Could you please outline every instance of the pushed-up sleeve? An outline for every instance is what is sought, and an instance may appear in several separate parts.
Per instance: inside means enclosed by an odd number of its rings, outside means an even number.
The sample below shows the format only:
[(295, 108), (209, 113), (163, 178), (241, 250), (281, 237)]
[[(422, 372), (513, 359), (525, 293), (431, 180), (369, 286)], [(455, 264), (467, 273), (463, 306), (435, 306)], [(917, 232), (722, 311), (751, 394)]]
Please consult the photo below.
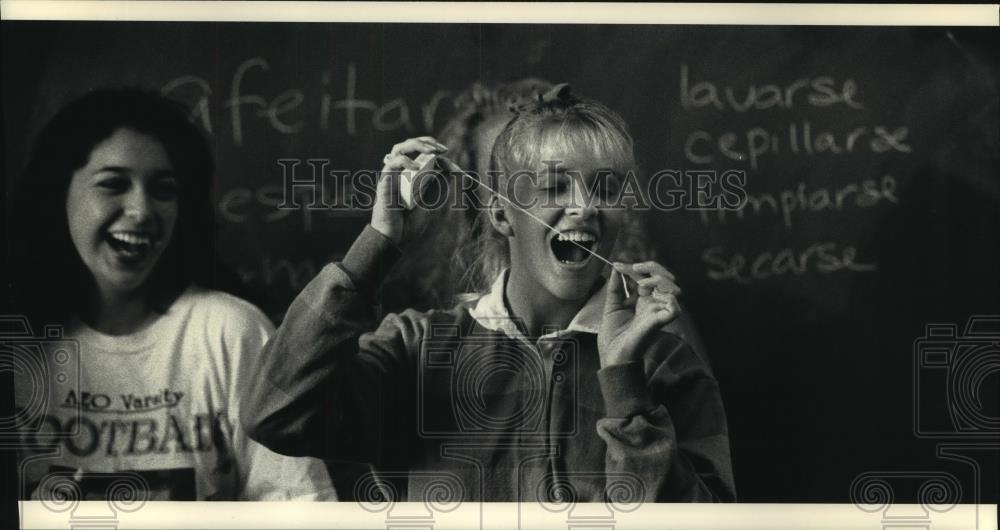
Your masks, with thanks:
[(608, 476), (629, 475), (640, 482), (645, 502), (707, 502), (736, 501), (726, 419), (718, 384), (702, 358), (685, 342), (672, 334), (662, 333), (646, 360), (608, 366), (597, 372), (605, 404), (606, 416), (598, 421), (598, 433), (607, 445), (605, 466)]
[(341, 262), (327, 265), (294, 300), (274, 337), (268, 342), (251, 374), (241, 413), (241, 421), (251, 438), (280, 454), (372, 463), (393, 450), (390, 446), (400, 442), (390, 431), (397, 422), (396, 405), (414, 378), (411, 358), (418, 348), (421, 332), (414, 315), (388, 315), (374, 331), (376, 290), (399, 254), (392, 242), (368, 225)]

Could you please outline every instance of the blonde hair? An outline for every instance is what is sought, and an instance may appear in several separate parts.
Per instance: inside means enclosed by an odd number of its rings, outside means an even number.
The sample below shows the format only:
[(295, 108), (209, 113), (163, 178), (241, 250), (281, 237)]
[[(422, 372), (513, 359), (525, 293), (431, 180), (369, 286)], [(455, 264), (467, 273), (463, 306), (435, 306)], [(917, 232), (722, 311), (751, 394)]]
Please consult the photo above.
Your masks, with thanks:
[[(571, 93), (568, 85), (562, 84), (554, 87), (545, 93), (522, 99), (511, 107), (512, 117), (493, 144), (489, 175), (481, 177), (495, 190), (503, 189), (504, 176), (526, 168), (535, 168), (544, 161), (556, 159), (560, 154), (579, 149), (590, 149), (609, 162), (608, 167), (623, 175), (635, 172), (634, 143), (625, 121), (616, 113), (598, 102), (577, 97)], [(455, 254), (453, 271), (461, 274), (459, 284), (466, 290), (479, 293), (487, 291), (499, 273), (509, 265), (509, 251), (506, 239), (492, 228), (487, 208), (481, 208), (472, 223), (469, 240)], [(615, 254), (625, 261), (633, 261), (638, 257), (649, 259), (651, 252), (642, 252), (650, 247), (644, 241), (641, 219), (633, 215), (628, 215), (620, 240), (630, 242), (623, 247), (633, 251), (626, 255)]]
[[(481, 149), (489, 149), (491, 166), (502, 160), (507, 167), (526, 166), (533, 156), (547, 155), (538, 149), (531, 151), (528, 138), (561, 138), (560, 149), (600, 146), (602, 152), (618, 158), (622, 167), (632, 165), (632, 142), (624, 122), (617, 114), (594, 102), (560, 103), (541, 100), (554, 88), (550, 82), (535, 78), (527, 78), (493, 87), (475, 83), (455, 97), (455, 114), (437, 135), (437, 139), (449, 147), (447, 157), (466, 170), (477, 171), (476, 158)], [(478, 186), (471, 190), (471, 205), (462, 198), (464, 208), (445, 208), (432, 217), (425, 232), (407, 249), (383, 286), (382, 295), (383, 310), (442, 308), (470, 300), (489, 290), (496, 277), (509, 263), (507, 241), (495, 232), (486, 214), (490, 193)], [(640, 218), (630, 214), (620, 232), (616, 253), (624, 262), (652, 257)], [(453, 204), (459, 189), (470, 189), (460, 174), (450, 176), (448, 205)], [(479, 135), (481, 127), (495, 121), (507, 121), (496, 139)], [(487, 175), (476, 175), (488, 183), (491, 171), (487, 168)], [(538, 128), (548, 122), (545, 136)]]

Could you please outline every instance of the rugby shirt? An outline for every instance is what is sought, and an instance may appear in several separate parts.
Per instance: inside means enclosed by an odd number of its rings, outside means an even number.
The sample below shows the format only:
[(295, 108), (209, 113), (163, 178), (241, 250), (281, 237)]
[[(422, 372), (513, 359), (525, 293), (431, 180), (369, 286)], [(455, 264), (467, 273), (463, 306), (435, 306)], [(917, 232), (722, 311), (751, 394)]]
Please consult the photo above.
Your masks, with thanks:
[(263, 350), (245, 394), (240, 418), (249, 436), (278, 453), (373, 464), (374, 474), (362, 478), (348, 497), (363, 498), (375, 493), (415, 502), (445, 492), (456, 500), (519, 502), (560, 500), (603, 501), (612, 495), (638, 502), (735, 501), (735, 493), (725, 413), (719, 387), (704, 356), (695, 351), (679, 334), (661, 331), (634, 362), (600, 368), (596, 338), (602, 312), (604, 289), (599, 289), (565, 329), (531, 339), (522, 335), (504, 303), (505, 274), (500, 276), (488, 295), (450, 310), (404, 311), (376, 322), (378, 286), (400, 254), (391, 241), (368, 225), (340, 263), (329, 263), (293, 301), (280, 328)]

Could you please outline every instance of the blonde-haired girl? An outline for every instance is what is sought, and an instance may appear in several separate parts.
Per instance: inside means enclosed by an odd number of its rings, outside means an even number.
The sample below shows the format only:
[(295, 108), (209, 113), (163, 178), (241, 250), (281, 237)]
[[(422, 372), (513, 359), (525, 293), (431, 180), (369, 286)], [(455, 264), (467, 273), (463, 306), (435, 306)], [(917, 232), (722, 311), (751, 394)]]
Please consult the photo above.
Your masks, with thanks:
[[(564, 84), (521, 103), (493, 145), (490, 176), (474, 175), (490, 193), (480, 218), (486, 224), (475, 272), (492, 275), (492, 286), (477, 299), (449, 310), (390, 314), (377, 325), (371, 308), (383, 279), (428, 212), (395, 208), (399, 171), (417, 167), (410, 155), (435, 153), (449, 171), (462, 171), (445, 157), (447, 148), (429, 136), (399, 142), (386, 156), (371, 221), (340, 263), (329, 264), (298, 296), (262, 357), (241, 419), (252, 437), (280, 453), (373, 463), (388, 492), (411, 501), (435, 497), (435, 484), (448, 481), (453, 500), (513, 501), (602, 500), (625, 492), (634, 501), (731, 501), (735, 499), (726, 422), (718, 385), (705, 361), (679, 336), (661, 331), (680, 312), (672, 275), (656, 262), (614, 263), (614, 273), (599, 256), (611, 256), (625, 213), (615, 202), (623, 179), (634, 168), (633, 141), (622, 118), (603, 105), (574, 96)], [(627, 296), (624, 275), (637, 279)]]

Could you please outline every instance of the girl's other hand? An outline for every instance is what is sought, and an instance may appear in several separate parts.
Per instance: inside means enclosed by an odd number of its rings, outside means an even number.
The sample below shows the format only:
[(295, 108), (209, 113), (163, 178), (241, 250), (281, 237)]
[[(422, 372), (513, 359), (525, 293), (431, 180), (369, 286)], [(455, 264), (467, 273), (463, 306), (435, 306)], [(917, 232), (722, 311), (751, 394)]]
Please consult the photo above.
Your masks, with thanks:
[[(608, 285), (603, 318), (598, 338), (598, 350), (602, 367), (638, 360), (643, 345), (656, 332), (680, 314), (680, 307), (677, 298), (681, 289), (676, 285), (674, 275), (661, 265), (652, 261), (633, 264), (615, 263)], [(627, 275), (635, 280), (637, 288), (630, 296), (626, 296), (623, 275)]]
[(403, 170), (420, 170), (410, 155), (422, 153), (438, 154), (447, 151), (447, 147), (429, 136), (408, 139), (394, 145), (392, 149), (383, 159), (384, 164), (376, 190), (376, 199), (373, 210), (371, 224), (374, 228), (398, 245), (402, 245), (411, 234), (418, 233), (421, 226), (425, 224), (428, 217), (419, 207), (409, 211), (403, 206), (404, 202), (398, 195), (400, 191), (399, 178)]

